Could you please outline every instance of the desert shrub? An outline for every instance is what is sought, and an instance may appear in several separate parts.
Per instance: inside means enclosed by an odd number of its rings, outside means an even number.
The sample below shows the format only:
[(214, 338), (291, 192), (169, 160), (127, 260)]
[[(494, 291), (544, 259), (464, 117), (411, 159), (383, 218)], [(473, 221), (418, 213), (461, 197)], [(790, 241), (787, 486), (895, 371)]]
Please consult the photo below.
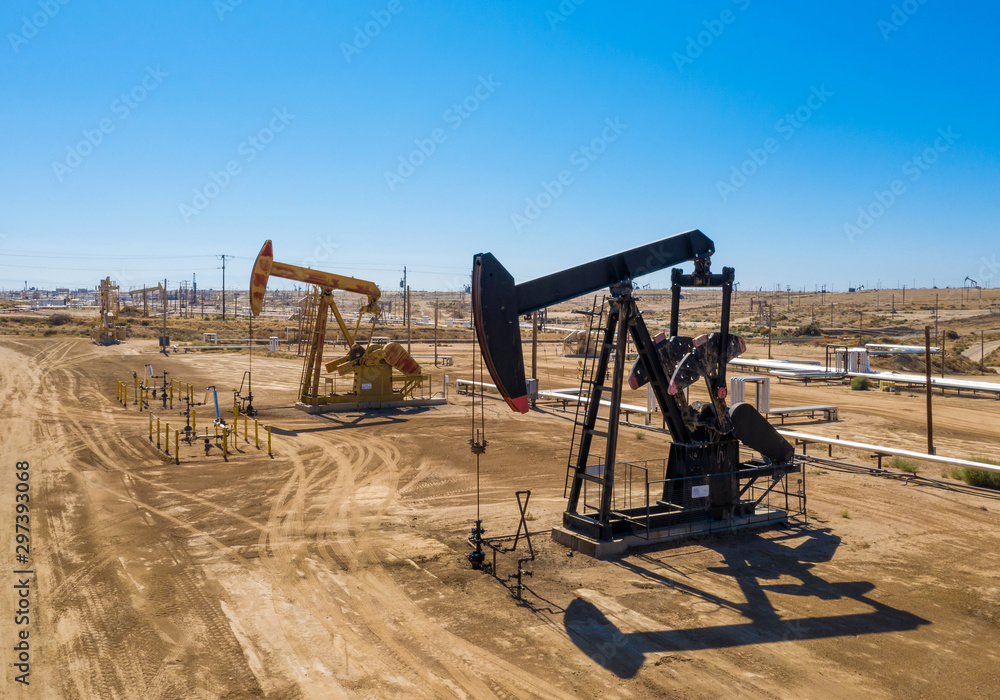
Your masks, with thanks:
[[(1000, 490), (1000, 473), (981, 470), (969, 467), (962, 467), (952, 471), (952, 477), (962, 481), (972, 486)], [(991, 458), (983, 457), (971, 457), (972, 461), (980, 462), (986, 464), (1000, 466), (1000, 461)]]
[(802, 326), (793, 331), (793, 335), (797, 337), (804, 336), (819, 336), (822, 334), (818, 324), (813, 323)]
[(57, 326), (63, 325), (72, 321), (72, 317), (66, 313), (57, 313), (49, 316), (48, 322), (50, 325)]
[(896, 456), (891, 459), (889, 463), (888, 468), (896, 471), (900, 471), (913, 474), (917, 473), (917, 462), (913, 460)]
[(851, 390), (858, 391), (865, 391), (869, 389), (870, 383), (868, 377), (858, 376), (851, 378), (850, 384)]

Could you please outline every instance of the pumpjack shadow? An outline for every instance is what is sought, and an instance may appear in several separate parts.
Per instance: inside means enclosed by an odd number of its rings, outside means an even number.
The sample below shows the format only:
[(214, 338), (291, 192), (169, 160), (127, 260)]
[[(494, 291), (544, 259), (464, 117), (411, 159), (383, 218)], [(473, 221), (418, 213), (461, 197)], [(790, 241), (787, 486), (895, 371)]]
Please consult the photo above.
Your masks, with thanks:
[[(931, 623), (917, 615), (892, 607), (869, 596), (875, 585), (866, 581), (830, 582), (814, 573), (815, 564), (831, 560), (841, 540), (826, 528), (790, 528), (774, 538), (744, 536), (704, 539), (702, 544), (722, 556), (723, 566), (709, 568), (707, 572), (733, 578), (745, 599), (741, 602), (697, 588), (687, 575), (672, 576), (659, 572), (670, 569), (666, 553), (638, 554), (615, 564), (653, 583), (692, 596), (742, 616), (746, 621), (703, 627), (623, 632), (592, 600), (576, 596), (565, 609), (564, 627), (571, 641), (596, 663), (621, 678), (634, 678), (651, 654), (698, 651), (783, 642), (908, 631)], [(844, 601), (844, 607), (855, 611), (859, 602), (869, 611), (791, 619), (780, 615), (769, 594), (814, 597), (828, 602)], [(798, 579), (798, 583), (776, 583), (788, 578)]]

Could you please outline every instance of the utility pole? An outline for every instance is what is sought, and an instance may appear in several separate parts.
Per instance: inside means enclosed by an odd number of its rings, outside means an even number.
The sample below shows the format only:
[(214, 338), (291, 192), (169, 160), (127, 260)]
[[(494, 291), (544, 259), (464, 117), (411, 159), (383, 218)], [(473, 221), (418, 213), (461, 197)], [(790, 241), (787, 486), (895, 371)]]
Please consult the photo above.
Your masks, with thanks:
[(231, 258), (235, 256), (223, 254), (216, 256), (222, 260), (222, 320), (225, 320), (226, 299), (225, 294), (225, 271), (227, 258)]
[(938, 294), (935, 294), (935, 305), (934, 309), (935, 327), (934, 331), (937, 338), (938, 333)]
[(927, 426), (928, 454), (935, 454), (933, 438), (932, 406), (931, 385), (931, 364), (930, 325), (925, 326), (925, 363), (926, 385), (926, 402)]
[(771, 351), (772, 331), (772, 323), (773, 315), (771, 306), (769, 304), (768, 311), (768, 360), (772, 359)]
[[(532, 346), (531, 367), (532, 373), (531, 377), (535, 380), (537, 388), (538, 377), (537, 366), (537, 342), (538, 320), (538, 313), (537, 310), (532, 312), (531, 320), (532, 324)], [(534, 408), (536, 402), (536, 398), (531, 398), (531, 406)]]
[(405, 316), (408, 308), (408, 294), (407, 277), (407, 273), (406, 266), (404, 266), (403, 274), (403, 278), (400, 284), (400, 286), (403, 291), (403, 310)]
[(406, 293), (405, 302), (406, 324), (407, 332), (407, 352), (410, 353), (411, 337), (411, 329), (410, 318), (411, 314), (410, 299), (410, 291), (408, 285), (405, 289)]
[(435, 308), (434, 323), (434, 362), (436, 368), (438, 365), (438, 318), (439, 300), (435, 297), (435, 303), (434, 310)]
[(167, 319), (168, 301), (167, 280), (165, 277), (163, 287), (164, 291), (163, 310), (163, 326), (160, 344), (165, 355), (167, 355)]

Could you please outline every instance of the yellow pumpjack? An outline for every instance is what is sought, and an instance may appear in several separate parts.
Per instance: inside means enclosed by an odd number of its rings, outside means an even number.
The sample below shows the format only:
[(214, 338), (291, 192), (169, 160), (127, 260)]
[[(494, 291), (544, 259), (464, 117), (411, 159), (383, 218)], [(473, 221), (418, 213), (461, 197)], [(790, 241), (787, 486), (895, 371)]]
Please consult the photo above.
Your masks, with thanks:
[[(373, 332), (381, 310), (378, 303), (381, 292), (373, 282), (274, 261), (272, 241), (268, 240), (264, 244), (254, 264), (250, 285), (252, 314), (257, 317), (261, 313), (268, 279), (274, 277), (315, 285), (318, 301), (310, 307), (315, 310), (315, 317), (303, 325), (303, 334), (310, 335), (300, 386), (299, 407), (311, 413), (341, 410), (371, 409), (444, 403), (444, 399), (416, 398), (415, 393), (429, 378), (421, 373), (421, 367), (400, 344), (393, 342), (384, 345), (372, 343)], [(334, 289), (364, 295), (367, 299), (358, 312), (357, 321), (353, 329), (347, 325), (333, 298)], [(331, 311), (348, 349), (348, 354), (325, 363), (323, 353), (326, 340), (327, 322)], [(328, 372), (336, 372), (341, 375), (354, 374), (351, 390), (341, 394), (319, 389), (323, 365)], [(371, 328), (365, 345), (358, 341), (362, 320), (366, 314), (371, 314)]]

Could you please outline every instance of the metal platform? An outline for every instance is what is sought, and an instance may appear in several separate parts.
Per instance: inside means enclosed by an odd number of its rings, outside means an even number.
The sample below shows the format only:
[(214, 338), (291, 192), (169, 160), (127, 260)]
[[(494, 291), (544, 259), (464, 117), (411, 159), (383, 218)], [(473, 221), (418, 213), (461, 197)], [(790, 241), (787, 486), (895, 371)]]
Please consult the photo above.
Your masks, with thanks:
[(621, 555), (633, 548), (669, 543), (693, 537), (724, 532), (767, 527), (787, 523), (790, 515), (786, 510), (767, 508), (748, 516), (739, 516), (717, 522), (711, 518), (676, 524), (671, 526), (650, 530), (648, 537), (644, 535), (627, 535), (605, 540), (599, 540), (563, 527), (552, 528), (552, 540), (580, 553), (599, 559), (610, 559)]
[(393, 401), (378, 401), (347, 403), (308, 404), (301, 402), (295, 403), (296, 408), (310, 414), (317, 414), (335, 412), (363, 411), (368, 410), (428, 406), (447, 404), (447, 399), (440, 397), (434, 398), (412, 399)]

